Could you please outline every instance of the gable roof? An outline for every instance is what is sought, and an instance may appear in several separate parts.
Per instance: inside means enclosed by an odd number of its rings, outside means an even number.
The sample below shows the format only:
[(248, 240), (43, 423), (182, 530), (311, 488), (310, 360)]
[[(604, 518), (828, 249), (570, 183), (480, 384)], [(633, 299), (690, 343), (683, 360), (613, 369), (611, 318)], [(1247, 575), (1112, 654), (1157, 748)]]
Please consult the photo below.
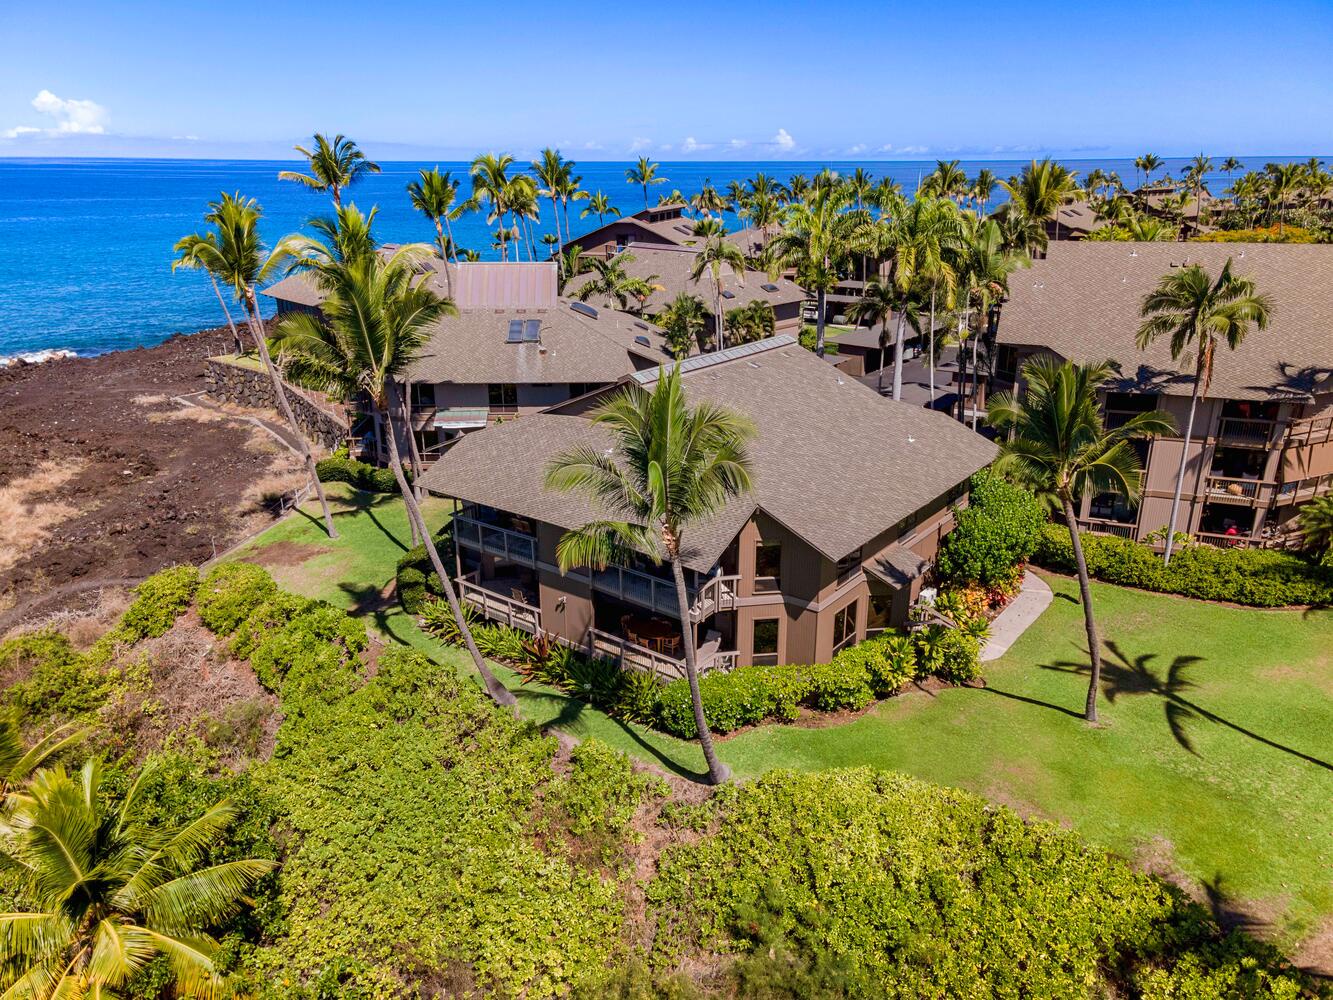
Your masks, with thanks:
[(1168, 340), (1159, 340), (1142, 352), (1135, 345), (1142, 300), (1172, 268), (1198, 263), (1214, 277), (1231, 258), (1234, 272), (1250, 279), (1274, 301), (1273, 315), (1268, 330), (1251, 330), (1236, 351), (1222, 350), (1217, 358), (1208, 397), (1238, 399), (1307, 398), (1318, 392), (1333, 392), (1333, 300), (1326, 291), (1333, 286), (1333, 245), (1103, 242), (1051, 242), (1046, 259), (1034, 260), (1031, 268), (1015, 274), (1001, 313), (997, 335), (998, 343), (1046, 347), (1067, 359), (1082, 363), (1111, 359), (1121, 367), (1120, 388), (1188, 395), (1192, 389), (1193, 356), (1172, 361)]
[[(661, 331), (649, 323), (618, 312), (587, 307), (557, 295), (556, 263), (467, 263), (455, 265), (432, 260), (428, 282), (437, 293), (454, 299), (459, 315), (443, 318), (407, 375), (414, 381), (432, 383), (535, 383), (614, 382), (639, 369), (671, 362), (661, 347)], [(324, 296), (309, 277), (298, 273), (283, 279), (264, 291), (270, 296), (309, 307), (317, 306)], [(509, 341), (511, 323), (537, 320), (538, 341)]]
[[(763, 510), (832, 561), (842, 558), (953, 489), (993, 459), (997, 447), (947, 416), (884, 398), (783, 336), (682, 361), (682, 380), (690, 402), (712, 401), (749, 416), (757, 431), (749, 447), (754, 490), (730, 503), (714, 520), (692, 527), (686, 539), (685, 563), (707, 572), (756, 510)], [(468, 501), (496, 506), (569, 529), (600, 515), (583, 496), (548, 492), (542, 483), (546, 465), (556, 454), (578, 443), (604, 450), (612, 442), (606, 431), (585, 418), (586, 404), (559, 406), (469, 435), (448, 451), (421, 477), (423, 488)], [(660, 373), (655, 369), (638, 372), (631, 381), (650, 390)]]
[[(712, 277), (706, 271), (697, 281), (690, 278), (697, 256), (697, 248), (634, 243), (624, 248), (635, 258), (624, 267), (629, 275), (642, 278), (657, 275), (655, 283), (662, 286), (645, 300), (644, 311), (652, 314), (663, 308), (680, 293), (688, 293), (701, 297), (710, 308), (713, 301)], [(721, 269), (724, 311), (747, 305), (754, 301), (764, 301), (774, 306), (803, 302), (807, 295), (798, 285), (784, 278), (772, 280), (763, 272), (747, 269), (740, 280), (728, 266)], [(591, 279), (580, 276), (571, 280), (567, 290), (572, 296)], [(604, 299), (597, 304), (614, 307), (614, 303)]]

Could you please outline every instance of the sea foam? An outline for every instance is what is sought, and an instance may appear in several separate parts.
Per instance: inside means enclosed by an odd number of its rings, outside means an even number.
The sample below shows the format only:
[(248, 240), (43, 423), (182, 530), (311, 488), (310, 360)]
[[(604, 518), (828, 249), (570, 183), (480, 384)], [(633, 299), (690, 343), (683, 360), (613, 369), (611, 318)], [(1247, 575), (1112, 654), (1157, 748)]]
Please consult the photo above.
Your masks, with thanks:
[(0, 368), (6, 368), (18, 362), (33, 364), (64, 358), (78, 357), (77, 352), (67, 349), (46, 349), (30, 352), (22, 352), (11, 355), (0, 355)]

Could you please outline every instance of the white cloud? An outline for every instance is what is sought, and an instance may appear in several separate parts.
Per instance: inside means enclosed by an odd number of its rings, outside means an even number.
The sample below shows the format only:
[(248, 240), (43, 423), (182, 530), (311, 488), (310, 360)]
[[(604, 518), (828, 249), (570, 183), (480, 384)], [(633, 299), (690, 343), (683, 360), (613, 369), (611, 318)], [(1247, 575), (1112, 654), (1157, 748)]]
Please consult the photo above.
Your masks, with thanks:
[(680, 149), (682, 153), (690, 153), (709, 150), (713, 148), (713, 143), (703, 143), (699, 142), (692, 136), (687, 136), (681, 145)]
[(777, 148), (783, 151), (790, 151), (795, 148), (796, 144), (795, 140), (785, 128), (779, 128), (777, 132), (771, 141)]
[(914, 155), (928, 152), (929, 147), (918, 145), (912, 145), (899, 147), (889, 143), (879, 147), (879, 152)]
[(867, 147), (863, 144), (857, 143), (847, 149), (846, 153), (853, 156), (865, 152)]
[(588, 150), (600, 150), (604, 148), (602, 144), (594, 140), (589, 140), (583, 144), (583, 149)]
[(652, 139), (645, 137), (636, 137), (631, 140), (629, 148), (629, 152), (638, 152), (649, 148), (652, 144)]
[(32, 107), (39, 113), (47, 117), (53, 124), (45, 128), (21, 125), (5, 130), (3, 138), (15, 138), (27, 135), (40, 134), (50, 136), (85, 134), (105, 134), (106, 108), (90, 100), (64, 99), (43, 88), (31, 102)]
[(728, 147), (733, 150), (738, 150), (746, 148), (748, 145), (748, 141), (743, 139), (733, 138), (728, 141)]

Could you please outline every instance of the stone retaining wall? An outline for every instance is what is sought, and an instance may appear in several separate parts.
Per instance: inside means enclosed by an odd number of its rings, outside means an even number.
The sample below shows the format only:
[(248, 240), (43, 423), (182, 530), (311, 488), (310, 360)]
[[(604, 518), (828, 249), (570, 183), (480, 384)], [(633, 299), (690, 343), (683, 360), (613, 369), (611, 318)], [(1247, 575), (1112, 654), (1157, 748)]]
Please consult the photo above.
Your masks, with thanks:
[[(205, 381), (207, 394), (218, 400), (250, 408), (271, 410), (279, 412), (274, 395), (272, 382), (265, 371), (232, 363), (226, 360), (213, 358), (205, 361)], [(341, 445), (348, 436), (349, 428), (345, 414), (320, 405), (312, 400), (301, 390), (288, 386), (286, 394), (301, 430), (312, 440), (331, 450)]]

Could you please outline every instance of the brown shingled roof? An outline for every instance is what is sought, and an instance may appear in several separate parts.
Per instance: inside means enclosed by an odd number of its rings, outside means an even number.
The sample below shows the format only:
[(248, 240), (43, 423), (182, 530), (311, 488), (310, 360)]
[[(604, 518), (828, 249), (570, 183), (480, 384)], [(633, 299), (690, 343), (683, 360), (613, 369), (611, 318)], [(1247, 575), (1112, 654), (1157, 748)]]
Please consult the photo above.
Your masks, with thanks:
[[(955, 487), (994, 458), (996, 446), (947, 416), (884, 398), (783, 337), (691, 359), (683, 365), (683, 382), (689, 400), (717, 402), (750, 416), (758, 431), (750, 447), (754, 491), (732, 503), (713, 522), (693, 527), (687, 538), (687, 565), (708, 571), (756, 509), (762, 509), (832, 560), (840, 559)], [(554, 409), (466, 436), (424, 474), (421, 484), (433, 492), (503, 508), (563, 527), (576, 527), (597, 514), (583, 498), (547, 492), (541, 481), (549, 459), (576, 442), (610, 446), (606, 432), (582, 416)], [(650, 389), (657, 370), (644, 370), (634, 378)]]
[(1269, 295), (1275, 305), (1269, 329), (1251, 331), (1237, 351), (1220, 351), (1209, 393), (1212, 398), (1255, 399), (1308, 396), (1333, 390), (1333, 296), (1333, 245), (1091, 242), (1052, 242), (1047, 257), (1013, 276), (998, 328), (999, 343), (1047, 347), (1066, 359), (1082, 363), (1110, 358), (1121, 367), (1124, 387), (1187, 395), (1192, 387), (1193, 356), (1172, 362), (1168, 340), (1160, 340), (1142, 352), (1135, 345), (1142, 299), (1174, 267), (1198, 262), (1214, 277), (1231, 257), (1235, 273), (1253, 279), (1259, 291)]

